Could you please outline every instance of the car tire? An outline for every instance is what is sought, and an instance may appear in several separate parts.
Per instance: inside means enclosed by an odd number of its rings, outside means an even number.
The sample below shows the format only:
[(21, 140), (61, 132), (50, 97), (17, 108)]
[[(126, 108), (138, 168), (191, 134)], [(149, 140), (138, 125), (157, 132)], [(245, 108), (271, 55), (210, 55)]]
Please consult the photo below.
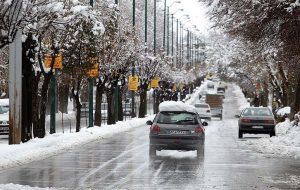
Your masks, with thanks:
[(156, 157), (156, 148), (155, 147), (150, 145), (149, 148), (149, 155), (150, 159), (155, 159)]
[(275, 130), (274, 132), (273, 130), (270, 134), (270, 137), (275, 136), (276, 136)]
[(238, 136), (239, 138), (243, 138), (243, 132), (239, 130)]

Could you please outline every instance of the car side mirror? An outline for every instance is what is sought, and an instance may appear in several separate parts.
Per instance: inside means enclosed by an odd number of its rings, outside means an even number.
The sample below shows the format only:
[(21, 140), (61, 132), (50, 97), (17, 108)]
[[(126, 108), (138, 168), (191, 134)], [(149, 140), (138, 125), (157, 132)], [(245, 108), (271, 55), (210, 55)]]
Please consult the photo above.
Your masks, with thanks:
[(235, 118), (240, 118), (240, 115), (235, 115)]
[(203, 127), (204, 126), (208, 126), (208, 123), (204, 121), (205, 122), (202, 122)]
[(150, 120), (149, 120), (145, 123), (148, 125), (152, 125), (154, 123)]

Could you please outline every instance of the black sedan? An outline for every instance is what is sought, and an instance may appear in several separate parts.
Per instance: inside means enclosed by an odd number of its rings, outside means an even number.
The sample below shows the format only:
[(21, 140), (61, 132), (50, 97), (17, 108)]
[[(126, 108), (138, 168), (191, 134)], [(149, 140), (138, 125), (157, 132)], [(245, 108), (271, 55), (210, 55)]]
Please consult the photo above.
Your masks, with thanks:
[(248, 107), (250, 108), (245, 108), (242, 112), (239, 117), (238, 123), (239, 127), (238, 137), (243, 139), (243, 135), (244, 133), (257, 134), (270, 134), (271, 137), (276, 135), (275, 132), (275, 127), (276, 123), (272, 111), (267, 107)]

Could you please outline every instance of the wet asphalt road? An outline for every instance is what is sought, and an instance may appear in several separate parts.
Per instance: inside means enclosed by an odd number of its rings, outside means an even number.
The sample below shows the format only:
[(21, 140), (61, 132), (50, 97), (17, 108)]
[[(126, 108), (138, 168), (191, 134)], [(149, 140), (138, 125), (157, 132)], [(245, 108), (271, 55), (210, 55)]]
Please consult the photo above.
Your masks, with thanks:
[(172, 151), (160, 151), (155, 161), (150, 162), (148, 155), (148, 126), (142, 126), (132, 131), (121, 133), (113, 137), (90, 143), (69, 151), (41, 161), (37, 161), (15, 168), (0, 171), (0, 184), (10, 183), (33, 186), (73, 189), (226, 189), (230, 190), (259, 189), (300, 189), (300, 161), (292, 159), (270, 158), (252, 151), (243, 141), (256, 141), (251, 135), (239, 141), (237, 135), (237, 121), (234, 117), (237, 112), (237, 100), (231, 87), (226, 91), (226, 98), (224, 104), (224, 113), (223, 122), (215, 118), (209, 125), (206, 131), (205, 154), (201, 160), (197, 159), (195, 151), (184, 152)]

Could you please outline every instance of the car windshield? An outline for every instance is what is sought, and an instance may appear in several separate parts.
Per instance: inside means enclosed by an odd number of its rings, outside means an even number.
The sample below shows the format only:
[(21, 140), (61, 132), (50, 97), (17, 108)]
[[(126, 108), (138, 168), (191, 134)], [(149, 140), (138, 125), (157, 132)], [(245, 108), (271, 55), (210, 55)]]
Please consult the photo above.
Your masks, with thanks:
[(160, 113), (158, 116), (157, 123), (170, 124), (198, 124), (197, 117), (198, 116), (194, 113), (188, 112), (160, 112)]
[(248, 108), (244, 110), (242, 114), (242, 116), (272, 116), (272, 114), (270, 110), (266, 108)]
[(195, 104), (195, 107), (198, 108), (208, 108), (208, 105), (206, 104)]
[(9, 110), (9, 106), (0, 106), (0, 114), (3, 114), (8, 112)]

